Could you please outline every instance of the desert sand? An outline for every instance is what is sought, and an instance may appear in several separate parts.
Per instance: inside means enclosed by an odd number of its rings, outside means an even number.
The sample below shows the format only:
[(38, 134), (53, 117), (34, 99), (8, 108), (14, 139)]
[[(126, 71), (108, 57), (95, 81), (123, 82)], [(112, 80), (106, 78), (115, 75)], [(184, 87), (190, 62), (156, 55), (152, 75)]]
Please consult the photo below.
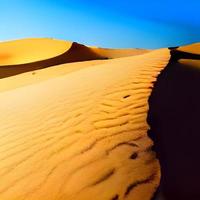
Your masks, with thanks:
[(5, 65), (14, 65), (28, 63), (34, 62), (47, 59), (53, 57), (63, 54), (65, 51), (69, 50), (72, 45), (72, 42), (42, 38), (33, 38), (29, 39), (26, 39), (11, 41), (4, 42), (0, 42), (0, 66)]
[(87, 67), (105, 63), (108, 61), (106, 60), (92, 60), (90, 61), (78, 62), (62, 64), (54, 66), (55, 67), (44, 68), (26, 72), (0, 79), (0, 92), (13, 89), (27, 85), (32, 84), (53, 78), (59, 76), (65, 75), (74, 71), (75, 71), (86, 68)]
[(150, 52), (150, 50), (144, 49), (113, 49), (103, 48), (99, 48), (95, 47), (97, 48), (91, 48), (95, 53), (104, 57), (106, 57), (110, 59), (115, 58), (126, 57), (136, 55), (140, 55), (145, 53)]
[(199, 54), (200, 50), (200, 43), (196, 43), (188, 45), (187, 45), (176, 48), (181, 51), (195, 54)]
[(31, 39), (26, 39), (13, 41), (3, 42), (0, 43), (0, 78), (4, 78), (27, 72), (46, 68), (61, 64), (81, 61), (98, 60), (102, 60), (114, 58), (119, 57), (130, 56), (142, 54), (149, 51), (140, 49), (114, 49), (116, 50), (109, 49), (93, 48), (74, 42), (58, 40), (43, 38), (35, 38)]
[[(1, 109), (0, 116), (0, 182), (0, 200), (86, 200), (90, 199), (101, 200), (114, 200), (121, 199), (150, 200), (159, 185), (160, 177), (160, 169), (159, 162), (155, 157), (155, 153), (151, 151), (152, 141), (147, 135), (149, 127), (146, 120), (148, 109), (148, 100), (157, 76), (166, 66), (170, 58), (170, 51), (165, 48), (140, 55), (108, 60), (102, 60), (103, 55), (99, 60), (64, 64), (34, 69), (16, 73), (19, 75), (5, 77), (0, 80), (0, 105)], [(42, 60), (47, 59), (52, 55), (42, 55)], [(8, 61), (0, 61), (6, 65)], [(21, 64), (26, 63), (21, 60)]]

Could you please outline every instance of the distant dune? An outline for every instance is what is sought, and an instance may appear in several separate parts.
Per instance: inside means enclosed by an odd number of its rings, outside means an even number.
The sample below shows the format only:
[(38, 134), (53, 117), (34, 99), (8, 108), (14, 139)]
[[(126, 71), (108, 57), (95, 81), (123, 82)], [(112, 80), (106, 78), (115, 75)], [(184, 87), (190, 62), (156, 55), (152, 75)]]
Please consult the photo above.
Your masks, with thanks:
[(9, 65), (17, 65), (35, 62), (55, 57), (64, 53), (70, 49), (72, 45), (72, 42), (51, 39), (41, 38), (34, 38), (30, 39), (25, 39), (13, 41), (4, 42), (0, 42), (0, 66)]
[(93, 52), (94, 51), (97, 54), (103, 57), (106, 57), (110, 59), (115, 58), (126, 57), (130, 56), (139, 55), (149, 52), (150, 52), (150, 50), (142, 49), (116, 49), (100, 48), (91, 48)]
[[(160, 153), (157, 141), (154, 115), (163, 105), (160, 101), (167, 94), (166, 101), (168, 105), (178, 91), (172, 94), (165, 92), (168, 83), (161, 84), (166, 80), (173, 80), (169, 77), (174, 77), (174, 83), (179, 84), (179, 69), (187, 63), (192, 63), (189, 68), (197, 69), (199, 65), (198, 52), (199, 45), (190, 46), (173, 49), (161, 49), (152, 51), (136, 49), (115, 50), (89, 47), (76, 43), (46, 39), (21, 40), (24, 45), (20, 46), (20, 41), (14, 43), (14, 48), (1, 42), (0, 47), (0, 147), (0, 200), (119, 200), (151, 200), (160, 184), (160, 166), (154, 151), (152, 151), (153, 139), (155, 152)], [(187, 79), (183, 79), (181, 83), (184, 87), (183, 94), (187, 87)], [(34, 43), (33, 50), (29, 49), (27, 42)], [(170, 149), (170, 144), (167, 143), (166, 148), (169, 154), (173, 153)], [(178, 144), (180, 137), (172, 136)], [(161, 88), (162, 92), (157, 95), (157, 88)], [(43, 45), (40, 50), (40, 44), (48, 43), (47, 47)], [(24, 52), (18, 52), (23, 46)], [(39, 49), (39, 53), (31, 54), (37, 50)], [(180, 122), (185, 118), (183, 113)], [(184, 101), (189, 103), (189, 97)], [(163, 168), (162, 158), (159, 157)], [(172, 114), (176, 109), (176, 105), (173, 109)], [(175, 128), (173, 134), (177, 134)], [(4, 53), (3, 48), (7, 49)]]
[(26, 72), (49, 67), (61, 64), (82, 61), (95, 60), (99, 60), (119, 57), (142, 54), (144, 50), (138, 50), (134, 49), (126, 50), (116, 50), (106, 49), (90, 48), (81, 44), (74, 42), (70, 42), (59, 40), (49, 39), (43, 38), (39, 39), (36, 38), (32, 39), (26, 39), (0, 43), (0, 78), (8, 77), (14, 75)]
[(193, 44), (184, 46), (178, 47), (178, 50), (185, 52), (196, 54), (200, 54), (200, 43), (195, 43)]
[[(56, 65), (73, 62), (92, 60), (101, 59), (107, 59), (99, 55), (98, 55), (85, 46), (74, 42), (72, 43), (67, 42), (63, 41), (48, 39), (26, 39), (12, 42), (0, 43), (0, 58), (4, 58), (0, 60), (0, 78), (2, 78), (34, 70), (41, 69)], [(33, 50), (33, 55), (31, 54)]]

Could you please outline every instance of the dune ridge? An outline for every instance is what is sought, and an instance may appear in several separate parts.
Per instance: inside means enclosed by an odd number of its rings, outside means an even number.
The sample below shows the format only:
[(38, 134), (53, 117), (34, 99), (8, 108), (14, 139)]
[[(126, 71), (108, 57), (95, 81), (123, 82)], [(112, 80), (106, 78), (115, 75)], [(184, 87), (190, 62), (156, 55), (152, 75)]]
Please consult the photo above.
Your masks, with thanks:
[(18, 88), (14, 90), (0, 92), (0, 181), (4, 184), (0, 184), (0, 200), (58, 200), (119, 199), (150, 200), (159, 184), (160, 176), (159, 164), (154, 154), (151, 150), (152, 142), (147, 136), (148, 125), (146, 121), (148, 106), (148, 99), (157, 76), (167, 64), (170, 58), (169, 49), (164, 49), (141, 55), (113, 60), (106, 63), (85, 68), (66, 75)]
[(5, 65), (1, 66), (0, 64), (0, 78), (3, 78), (11, 76), (30, 71), (35, 71), (33, 70), (41, 69), (57, 65), (67, 63), (74, 62), (91, 60), (100, 59), (106, 59), (106, 58), (96, 54), (93, 52), (87, 47), (83, 45), (73, 42), (71, 46), (68, 50), (61, 54), (54, 57), (29, 63), (8, 65)]
[(104, 57), (106, 57), (110, 59), (117, 58), (133, 56), (135, 56), (150, 52), (151, 50), (135, 48), (136, 49), (117, 49), (101, 48), (91, 48), (91, 50), (95, 52), (95, 53)]
[(183, 46), (178, 47), (177, 50), (179, 50), (185, 52), (196, 54), (199, 54), (200, 48), (200, 43), (194, 43), (192, 44), (191, 44)]
[(76, 42), (70, 42), (62, 40), (58, 40), (45, 38), (32, 38), (30, 39), (26, 39), (13, 41), (3, 42), (0, 43), (0, 78), (3, 78), (27, 72), (54, 66), (67, 63), (84, 61), (95, 60), (109, 59), (127, 56), (130, 56), (142, 54), (149, 51), (145, 50), (135, 49), (112, 49), (94, 48), (83, 45)]
[(17, 65), (34, 62), (51, 58), (60, 55), (65, 52), (71, 47), (72, 43), (72, 42), (54, 39), (44, 38), (29, 38), (25, 39), (17, 40), (2, 42), (0, 42), (0, 66), (9, 65)]

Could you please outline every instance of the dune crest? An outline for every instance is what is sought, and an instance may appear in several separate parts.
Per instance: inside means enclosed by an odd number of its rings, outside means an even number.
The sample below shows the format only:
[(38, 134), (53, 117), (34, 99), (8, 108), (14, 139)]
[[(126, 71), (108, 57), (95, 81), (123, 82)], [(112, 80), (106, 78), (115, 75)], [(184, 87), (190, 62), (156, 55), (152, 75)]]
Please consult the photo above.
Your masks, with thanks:
[[(83, 45), (73, 42), (69, 48), (68, 49), (66, 48), (64, 53), (57, 55), (56, 56), (54, 51), (54, 56), (52, 57), (47, 58), (48, 53), (46, 53), (46, 48), (51, 49), (51, 53), (54, 49), (55, 48), (48, 47), (48, 46), (41, 50), (42, 51), (35, 54), (40, 56), (36, 59), (41, 59), (39, 60), (33, 60), (37, 58), (33, 58), (32, 53), (31, 46), (30, 44), (30, 49), (26, 56), (28, 57), (26, 58), (20, 58), (22, 59), (24, 63), (20, 64), (11, 64), (13, 62), (9, 59), (5, 62), (10, 64), (7, 65), (0, 65), (0, 78), (3, 78), (27, 72), (54, 66), (61, 64), (62, 64), (81, 61), (96, 60), (101, 59), (108, 59), (95, 53), (89, 48)], [(16, 51), (20, 51), (20, 46), (21, 45), (17, 44)], [(16, 56), (16, 61), (21, 55)], [(8, 50), (12, 49), (10, 46)], [(38, 46), (38, 49), (40, 49), (40, 46)], [(62, 43), (65, 44), (64, 40)], [(46, 43), (46, 38), (45, 41)], [(48, 41), (47, 42), (49, 45)], [(41, 44), (42, 46), (42, 41)], [(1, 64), (1, 59), (0, 62)]]
[(195, 54), (199, 54), (200, 50), (200, 43), (196, 43), (192, 44), (179, 47), (176, 49), (184, 52), (186, 52)]
[(30, 39), (23, 39), (14, 41), (2, 42), (0, 44), (0, 78), (3, 78), (27, 72), (54, 66), (67, 63), (83, 61), (94, 60), (110, 59), (129, 56), (139, 55), (150, 51), (149, 50), (137, 49), (110, 49), (89, 47), (75, 42), (70, 42), (62, 40), (58, 40), (45, 38), (32, 38)]
[(24, 39), (12, 41), (2, 42), (0, 42), (0, 66), (9, 65), (18, 65), (28, 63), (36, 62), (42, 60), (48, 59), (59, 55), (65, 52), (71, 47), (72, 43), (67, 41), (57, 40), (45, 38), (31, 38), (29, 39)]
[(144, 49), (136, 49), (138, 48), (132, 49), (116, 49), (100, 48), (94, 47), (90, 49), (95, 52), (95, 53), (104, 57), (106, 57), (110, 59), (117, 58), (132, 56), (135, 56), (150, 52), (150, 50)]

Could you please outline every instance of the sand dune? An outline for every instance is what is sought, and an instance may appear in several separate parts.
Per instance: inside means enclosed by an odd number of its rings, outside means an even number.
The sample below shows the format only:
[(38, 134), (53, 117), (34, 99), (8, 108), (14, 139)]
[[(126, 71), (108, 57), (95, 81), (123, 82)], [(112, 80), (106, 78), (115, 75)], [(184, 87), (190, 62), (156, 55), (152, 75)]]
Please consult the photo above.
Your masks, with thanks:
[(108, 59), (99, 55), (98, 55), (89, 48), (83, 45), (74, 42), (72, 43), (61, 41), (49, 39), (26, 39), (24, 40), (20, 40), (18, 41), (1, 43), (0, 50), (0, 78), (3, 78), (34, 70), (41, 69), (61, 64), (82, 61), (104, 59)]
[(145, 53), (150, 52), (150, 50), (142, 49), (116, 49), (100, 48), (91, 48), (93, 52), (94, 51), (97, 54), (103, 56), (101, 57), (106, 57), (110, 59), (115, 58), (125, 57), (132, 56), (140, 55)]
[(20, 87), (36, 83), (53, 78), (60, 76), (67, 75), (65, 74), (71, 73), (78, 70), (86, 68), (86, 67), (98, 65), (107, 62), (107, 60), (91, 60), (93, 61), (78, 62), (56, 65), (52, 67), (39, 69), (32, 71), (5, 78), (1, 79), (0, 80), (0, 92), (8, 90), (11, 90)]
[(193, 44), (179, 47), (178, 50), (185, 52), (196, 54), (200, 54), (200, 43), (195, 43)]
[(4, 42), (0, 42), (0, 66), (9, 65), (16, 65), (35, 62), (42, 60), (45, 60), (62, 54), (68, 50), (69, 50), (72, 44), (72, 42), (44, 38), (32, 38), (30, 39), (25, 39), (13, 41)]
[[(196, 91), (200, 82), (200, 43), (174, 48), (170, 50), (166, 49), (151, 51), (139, 49), (108, 49), (89, 47), (77, 43), (48, 39), (28, 39), (19, 41), (0, 43), (0, 169), (0, 200), (86, 200), (90, 199), (101, 200), (150, 200), (159, 185), (160, 177), (160, 167), (155, 155), (151, 150), (153, 144), (151, 138), (155, 143), (155, 149), (159, 157), (162, 169), (162, 184), (167, 195), (172, 195), (170, 187), (176, 188), (178, 184), (182, 190), (179, 194), (177, 189), (169, 199), (188, 199), (193, 195), (200, 197), (198, 193), (199, 161), (193, 157), (198, 158), (198, 122), (200, 109), (199, 105), (200, 97)], [(178, 171), (174, 165), (178, 161), (180, 165)], [(179, 182), (174, 185), (174, 177), (178, 177)], [(165, 156), (161, 155), (165, 147)], [(147, 116), (151, 131), (147, 123)], [(157, 121), (156, 115), (160, 115)], [(188, 133), (194, 137), (188, 137)]]
[(111, 49), (95, 48), (89, 47), (79, 44), (75, 42), (71, 42), (59, 40), (44, 38), (34, 38), (30, 39), (26, 39), (6, 42), (0, 42), (0, 78), (3, 78), (27, 72), (45, 68), (50, 67), (61, 64), (81, 61), (96, 60), (108, 59), (129, 56), (137, 55), (149, 52), (148, 50), (138, 49)]
[[(22, 87), (0, 93), (0, 183), (0, 200), (86, 200), (90, 199), (101, 200), (119, 200), (123, 199), (150, 200), (158, 185), (160, 178), (159, 164), (151, 150), (152, 142), (147, 136), (148, 125), (146, 121), (148, 108), (148, 99), (157, 76), (167, 64), (170, 58), (169, 49), (163, 49), (141, 55), (107, 61), (103, 64), (99, 64), (76, 69), (61, 76), (59, 71), (57, 77), (48, 75), (47, 81), (40, 77), (45, 76), (45, 72), (39, 71), (38, 78), (44, 81), (37, 81), (33, 84), (25, 83)], [(3, 80), (5, 84), (10, 81), (11, 77)], [(63, 73), (63, 64), (60, 68)]]

